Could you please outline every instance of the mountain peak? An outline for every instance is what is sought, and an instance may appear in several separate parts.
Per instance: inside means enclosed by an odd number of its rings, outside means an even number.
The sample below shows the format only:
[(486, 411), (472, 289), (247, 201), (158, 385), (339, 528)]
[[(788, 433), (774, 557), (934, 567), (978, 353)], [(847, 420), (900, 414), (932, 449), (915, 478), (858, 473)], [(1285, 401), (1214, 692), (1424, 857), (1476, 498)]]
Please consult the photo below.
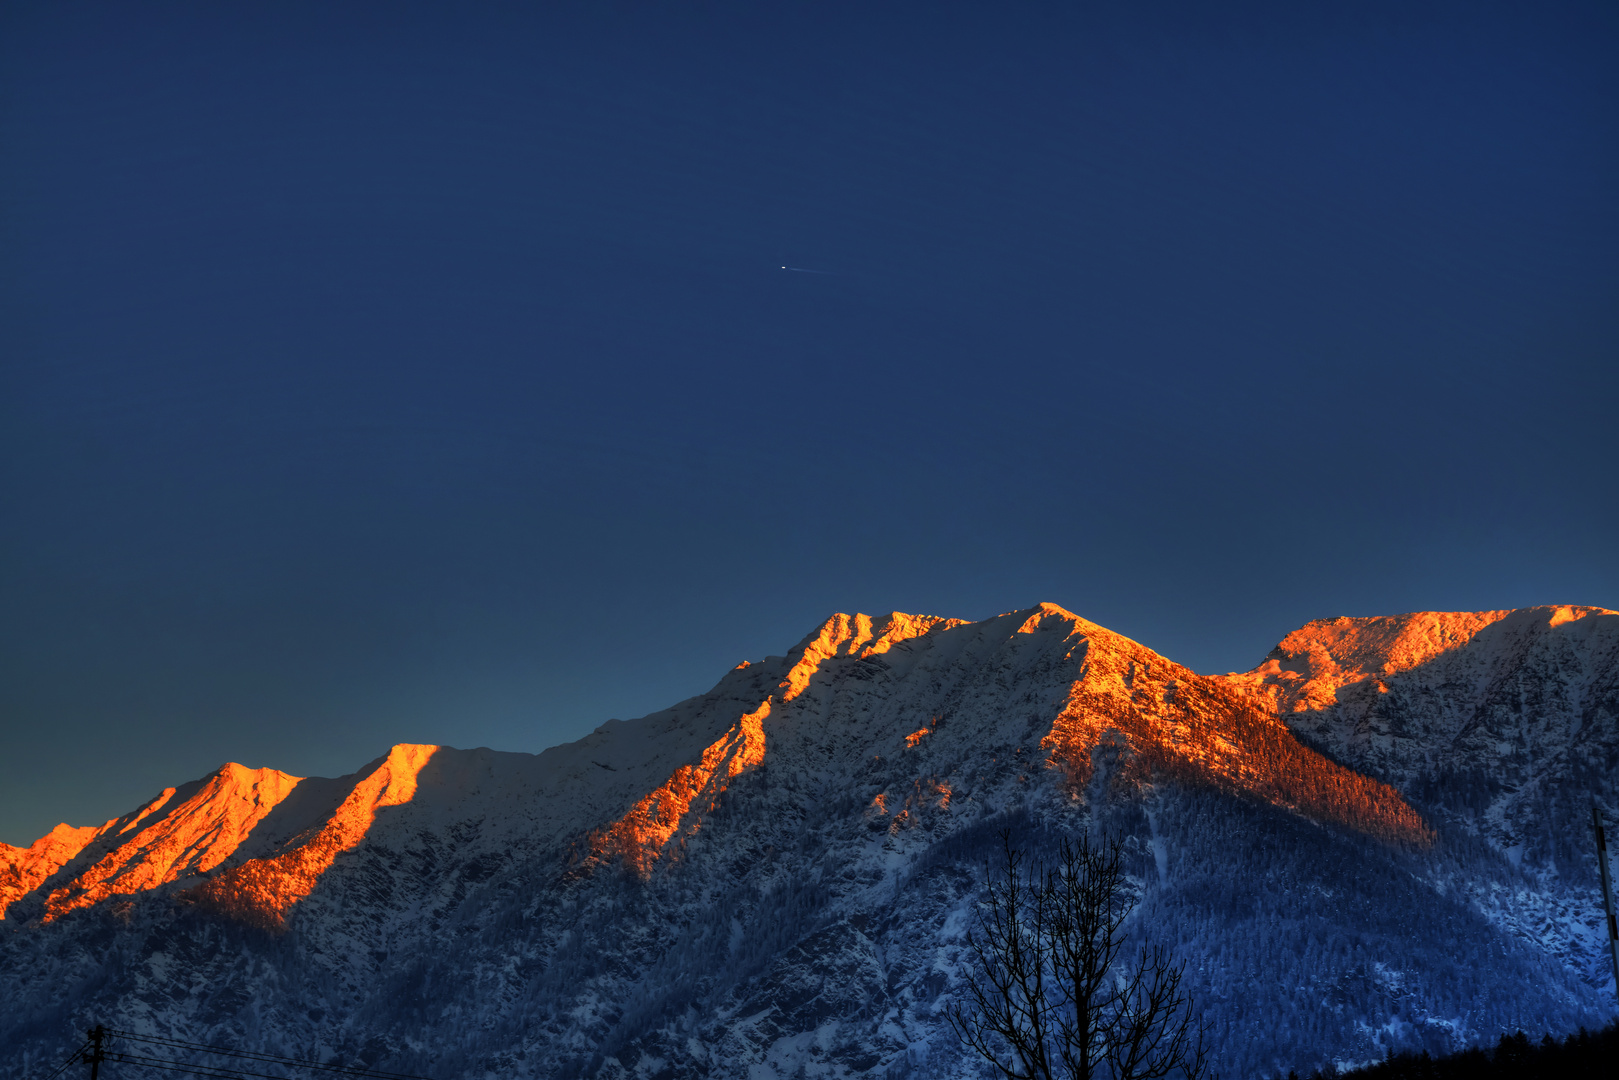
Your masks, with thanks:
[(1550, 634), (1578, 634), (1606, 623), (1616, 613), (1598, 606), (1546, 605), (1526, 608), (1473, 612), (1425, 611), (1386, 616), (1315, 619), (1287, 635), (1256, 669), (1227, 677), (1275, 700), (1277, 711), (1284, 714), (1328, 707), (1337, 700), (1340, 688), (1386, 678), (1445, 661), (1465, 647), (1481, 662), (1504, 649), (1511, 653), (1529, 641)]
[(94, 826), (76, 827), (61, 823), (26, 848), (0, 843), (0, 920), (11, 904), (30, 892), (83, 850), (105, 826), (99, 828)]
[(885, 652), (900, 642), (922, 636), (935, 630), (965, 624), (965, 620), (895, 611), (878, 615), (835, 613), (801, 641), (794, 651), (814, 650), (824, 657), (841, 656), (865, 657)]
[[(1508, 957), (1487, 1023), (1520, 1023), (1518, 1001), (1560, 971), (1558, 1013), (1580, 1022), (1609, 968), (1595, 927), (1590, 865), (1566, 854), (1591, 800), (1611, 805), (1619, 699), (1619, 617), (1585, 606), (1317, 620), (1290, 634), (1266, 663), (1246, 675), (1203, 676), (1056, 604), (1043, 603), (974, 622), (903, 613), (832, 615), (793, 649), (725, 673), (711, 690), (639, 719), (609, 721), (581, 740), (534, 755), (401, 743), (346, 777), (305, 779), (231, 762), (95, 829), (60, 826), (28, 848), (0, 848), (1, 956), (0, 1017), (42, 1032), (72, 1010), (208, 1043), (269, 1029), (269, 1050), (341, 1045), (363, 1021), (389, 1046), (460, 1045), (431, 1062), (440, 1076), (562, 1074), (573, 1051), (600, 1052), (603, 1076), (793, 1074), (801, 1063), (857, 1075), (958, 1072), (940, 1013), (956, 978), (980, 867), (1001, 827), (1016, 826), (1032, 846), (1087, 828), (1124, 838), (1147, 908), (1233, 955), (1191, 967), (1214, 988), (1211, 1019), (1236, 1032), (1220, 993), (1240, 978), (1263, 990), (1266, 1039), (1300, 999), (1362, 1002), (1360, 1034), (1420, 1026), (1451, 1035), (1475, 991), (1456, 971), (1456, 956)], [(1238, 1072), (1269, 1075), (1278, 1058), (1227, 1044)], [(282, 946), (260, 932), (220, 938), (221, 920), (290, 936)], [(1546, 942), (1522, 952), (1525, 926)]]
[[(40, 874), (33, 887), (43, 887), (44, 918), (48, 921), (74, 909), (91, 906), (111, 897), (143, 892), (188, 877), (206, 874), (232, 856), (260, 822), (300, 784), (303, 779), (271, 768), (251, 768), (230, 761), (197, 781), (165, 790), (137, 811), (93, 829), (75, 831), (73, 840), (86, 839), (75, 852)], [(49, 880), (62, 870), (70, 879), (53, 888)], [(61, 826), (50, 835), (66, 837)], [(0, 907), (0, 918), (9, 914)]]
[(1031, 608), (1007, 613), (1003, 618), (1022, 618), (1015, 634), (1026, 634), (1050, 629), (1053, 623), (1069, 627), (1068, 636), (1079, 636), (1098, 644), (1105, 643), (1109, 648), (1129, 651), (1138, 650), (1169, 663), (1153, 650), (1125, 636), (1087, 619), (1055, 603), (1042, 602)]
[(965, 625), (967, 621), (926, 615), (914, 615), (896, 611), (874, 617), (860, 613), (853, 614), (835, 613), (789, 652), (792, 665), (781, 685), (784, 700), (791, 700), (806, 689), (810, 677), (824, 661), (839, 657), (862, 659), (886, 652), (902, 642), (921, 637), (939, 630)]

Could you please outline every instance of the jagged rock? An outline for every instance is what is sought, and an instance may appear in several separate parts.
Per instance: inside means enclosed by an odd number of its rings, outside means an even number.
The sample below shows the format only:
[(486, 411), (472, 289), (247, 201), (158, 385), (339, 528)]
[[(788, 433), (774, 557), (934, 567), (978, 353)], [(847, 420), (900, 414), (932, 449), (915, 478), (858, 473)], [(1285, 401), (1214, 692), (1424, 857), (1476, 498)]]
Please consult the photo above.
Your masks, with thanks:
[(1446, 1049), (1514, 1029), (1559, 1031), (1601, 1023), (1611, 1007), (1593, 857), (1583, 829), (1592, 799), (1619, 810), (1619, 614), (1585, 607), (1317, 621), (1294, 633), (1254, 672), (1205, 677), (1049, 603), (977, 623), (905, 615), (835, 616), (786, 655), (737, 666), (709, 693), (536, 755), (402, 745), (350, 776), (328, 781), (228, 765), (100, 828), (59, 828), (27, 849), (0, 847), (0, 1036), (18, 1076), (56, 1062), (89, 1023), (302, 1056), (332, 1057), (432, 1076), (972, 1076), (943, 1017), (959, 986), (983, 862), (1006, 827), (1037, 854), (1077, 829), (1122, 837), (1139, 903), (1131, 932), (1175, 949), (1212, 1027), (1224, 1074), (1245, 1075), (1381, 1057), (1386, 1047)]

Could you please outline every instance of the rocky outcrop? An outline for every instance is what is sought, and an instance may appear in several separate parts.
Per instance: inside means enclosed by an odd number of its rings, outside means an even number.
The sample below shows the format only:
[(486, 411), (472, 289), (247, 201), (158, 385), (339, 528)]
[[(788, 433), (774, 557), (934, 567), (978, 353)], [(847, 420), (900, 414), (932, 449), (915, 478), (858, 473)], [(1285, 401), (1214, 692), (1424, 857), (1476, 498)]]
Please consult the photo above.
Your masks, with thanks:
[(1572, 844), (1541, 850), (1526, 822), (1538, 808), (1611, 798), (1615, 615), (1592, 608), (1312, 622), (1251, 673), (1205, 677), (1050, 603), (975, 623), (908, 615), (834, 616), (784, 655), (737, 666), (709, 693), (537, 755), (402, 744), (350, 776), (328, 780), (228, 765), (100, 828), (59, 829), (29, 848), (1, 850), (6, 918), (0, 924), (0, 1034), (31, 1068), (56, 1052), (49, 1032), (97, 1022), (305, 1056), (344, 1053), (397, 1071), (452, 1076), (958, 1075), (963, 1066), (943, 1014), (959, 987), (983, 862), (1007, 827), (1037, 856), (1079, 829), (1123, 840), (1140, 906), (1133, 931), (1182, 954), (1233, 1074), (1379, 1056), (1389, 1046), (1446, 1049), (1509, 1024), (1537, 1031), (1597, 1022), (1603, 988), (1591, 859)]

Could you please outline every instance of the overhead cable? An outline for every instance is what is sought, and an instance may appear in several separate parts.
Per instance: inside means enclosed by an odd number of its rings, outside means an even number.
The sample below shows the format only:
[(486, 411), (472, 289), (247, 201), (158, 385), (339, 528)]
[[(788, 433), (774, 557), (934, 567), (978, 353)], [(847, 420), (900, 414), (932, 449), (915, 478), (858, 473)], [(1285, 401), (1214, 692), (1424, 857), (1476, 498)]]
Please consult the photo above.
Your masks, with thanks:
[(87, 1040), (77, 1048), (46, 1080), (53, 1080), (57, 1077), (69, 1067), (79, 1061), (81, 1056), (90, 1044)]
[[(160, 1036), (145, 1035), (124, 1031), (108, 1029), (107, 1034), (115, 1037), (173, 1048), (227, 1056), (271, 1064), (343, 1074), (349, 1076), (375, 1078), (379, 1080), (430, 1080), (424, 1077), (369, 1069), (363, 1067), (335, 1064), (191, 1042)], [(268, 1074), (247, 1074), (257, 1076)], [(276, 1080), (285, 1080), (277, 1076)]]

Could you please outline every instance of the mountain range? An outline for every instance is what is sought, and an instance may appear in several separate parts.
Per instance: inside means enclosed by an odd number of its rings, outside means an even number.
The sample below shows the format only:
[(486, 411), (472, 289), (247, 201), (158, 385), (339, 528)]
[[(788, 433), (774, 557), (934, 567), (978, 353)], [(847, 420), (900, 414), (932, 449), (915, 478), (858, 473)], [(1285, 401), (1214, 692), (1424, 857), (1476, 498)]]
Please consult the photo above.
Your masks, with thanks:
[(1316, 620), (1291, 633), (1251, 672), (1204, 676), (1050, 603), (977, 622), (912, 615), (835, 615), (785, 654), (739, 664), (705, 694), (536, 755), (401, 744), (349, 776), (324, 780), (228, 763), (100, 826), (59, 826), (27, 848), (0, 848), (0, 1075), (23, 1077), (54, 1066), (90, 1024), (435, 1077), (964, 1077), (981, 1075), (944, 1019), (968, 969), (967, 935), (1002, 831), (1037, 858), (1078, 832), (1123, 842), (1136, 906), (1129, 933), (1180, 958), (1223, 1076), (1265, 1076), (1379, 1059), (1393, 1050), (1447, 1051), (1518, 1030), (1561, 1033), (1608, 1023), (1616, 1009), (1589, 813), (1619, 817), (1619, 613), (1588, 606)]

